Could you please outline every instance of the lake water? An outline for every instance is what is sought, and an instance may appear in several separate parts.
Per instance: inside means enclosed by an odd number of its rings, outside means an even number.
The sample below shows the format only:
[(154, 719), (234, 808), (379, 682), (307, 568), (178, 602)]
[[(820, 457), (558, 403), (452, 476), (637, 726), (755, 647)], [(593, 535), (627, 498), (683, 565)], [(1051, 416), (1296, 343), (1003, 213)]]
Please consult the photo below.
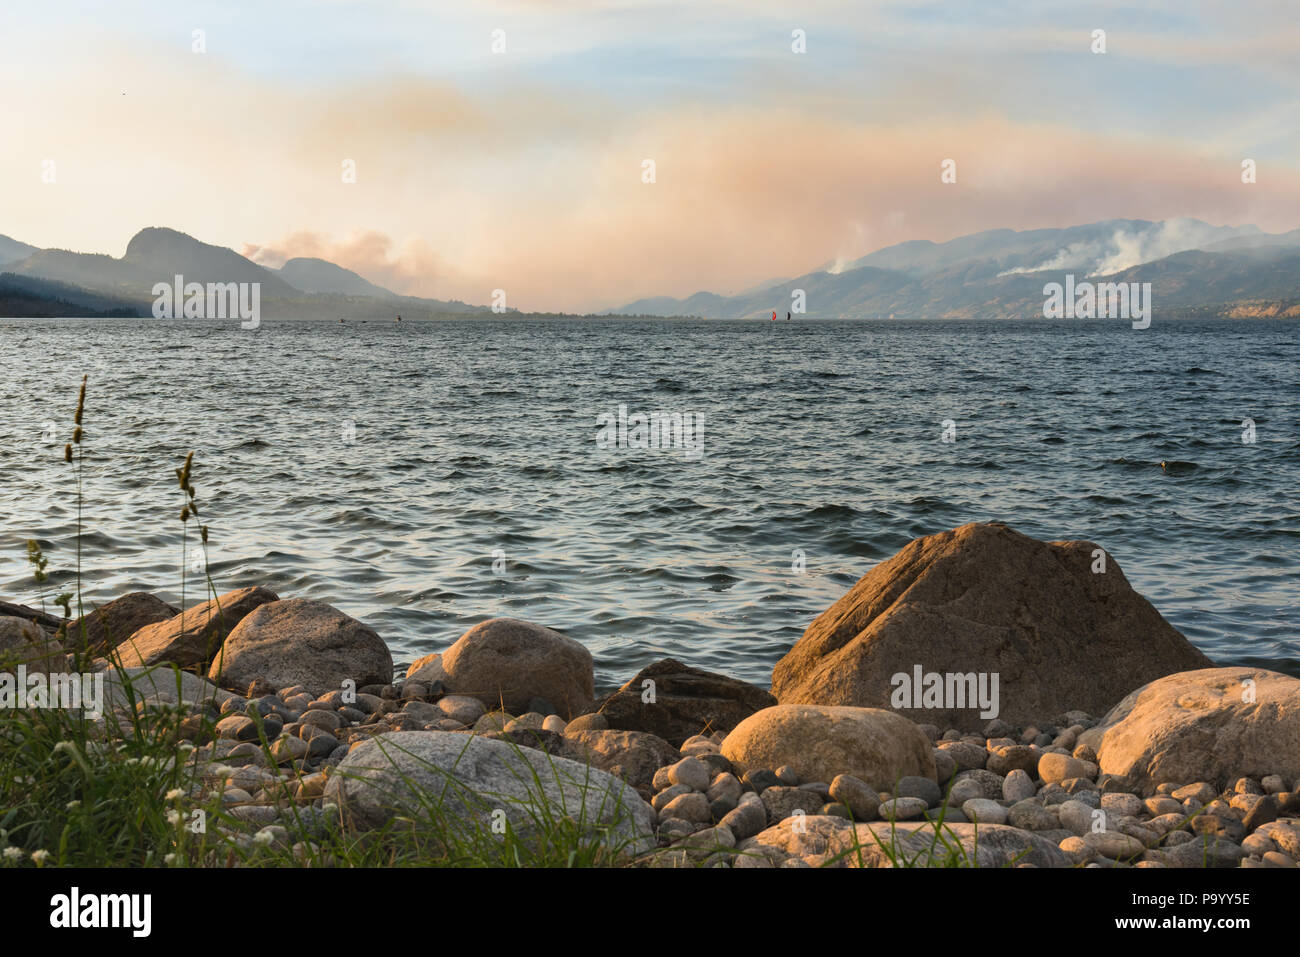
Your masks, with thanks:
[[(1300, 508), (1300, 322), (1160, 322), (1145, 331), (1116, 320), (1016, 322), (451, 321), (431, 323), (266, 321), (254, 332), (230, 323), (141, 320), (0, 320), (4, 390), (0, 455), (0, 598), (40, 604), (23, 552), (27, 537), (43, 541), (57, 583), (75, 566), (75, 475), (62, 458), (82, 373), (88, 373), (83, 570), (86, 598), (100, 602), (137, 588), (181, 599), (181, 498), (173, 472), (191, 448), (212, 573), (222, 591), (251, 583), (329, 602), (375, 627), (401, 662), (447, 646), (475, 621), (506, 614), (564, 630), (594, 652), (598, 686), (611, 686), (663, 655), (767, 685), (772, 667), (810, 622), (863, 574), (915, 537), (974, 521), (1000, 520), (1035, 538), (1096, 540), (1163, 615), (1217, 662), (1258, 664), (1300, 675)], [(598, 414), (642, 411), (702, 416), (703, 455), (693, 459), (671, 450), (601, 448)]]

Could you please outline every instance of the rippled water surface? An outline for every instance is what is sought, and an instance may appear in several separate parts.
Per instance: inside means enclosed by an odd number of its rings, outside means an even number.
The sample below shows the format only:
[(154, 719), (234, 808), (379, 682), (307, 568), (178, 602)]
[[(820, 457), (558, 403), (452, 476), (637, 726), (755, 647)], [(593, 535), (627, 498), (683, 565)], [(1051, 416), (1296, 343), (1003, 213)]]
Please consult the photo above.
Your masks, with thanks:
[[(472, 320), (430, 323), (266, 322), (254, 333), (233, 324), (140, 320), (0, 320), (4, 390), (0, 463), (0, 598), (40, 604), (22, 549), (25, 538), (41, 539), (58, 584), (75, 565), (75, 476), (61, 460), (81, 375), (88, 372), (83, 570), (86, 598), (100, 602), (139, 588), (179, 601), (182, 565), (180, 497), (172, 470), (194, 449), (194, 482), (212, 538), (208, 558), (221, 589), (264, 583), (283, 595), (321, 598), (368, 622), (389, 642), (399, 663), (447, 646), (473, 622), (504, 614), (560, 628), (591, 648), (604, 687), (664, 654), (766, 685), (773, 665), (822, 609), (911, 538), (972, 521), (1001, 520), (1036, 538), (1090, 538), (1111, 551), (1132, 583), (1177, 627), (1216, 661), (1259, 663), (1300, 675), (1300, 513), (1300, 324), (1292, 322), (1164, 322), (1136, 332), (1123, 322), (761, 322)], [(599, 449), (596, 416), (624, 403), (629, 411), (703, 414), (704, 457), (693, 462), (667, 452)], [(1258, 441), (1243, 444), (1243, 420), (1250, 418)], [(940, 441), (945, 419), (956, 425), (956, 441)], [(806, 555), (806, 573), (791, 570), (796, 549)]]

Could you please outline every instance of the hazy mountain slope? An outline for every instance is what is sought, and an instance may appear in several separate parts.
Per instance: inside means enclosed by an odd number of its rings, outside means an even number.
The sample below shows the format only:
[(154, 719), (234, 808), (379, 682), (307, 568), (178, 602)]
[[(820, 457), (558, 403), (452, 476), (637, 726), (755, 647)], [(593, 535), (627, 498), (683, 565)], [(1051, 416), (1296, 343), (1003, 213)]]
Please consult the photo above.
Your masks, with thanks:
[(0, 235), (0, 266), (10, 263), (21, 261), (38, 251), (37, 247), (15, 240), (7, 236)]
[(355, 272), (318, 258), (300, 257), (288, 260), (278, 271), (279, 275), (293, 287), (308, 294), (335, 294), (369, 296), (385, 298), (395, 295), (389, 291), (370, 282)]
[(75, 286), (43, 279), (0, 272), (0, 317), (92, 317), (115, 316), (146, 316), (150, 314), (148, 304), (103, 295)]
[[(1155, 310), (1259, 300), (1290, 300), (1300, 297), (1300, 276), (1293, 254), (1300, 253), (1300, 230), (1278, 235), (1264, 234), (1255, 226), (1218, 227), (1191, 219), (1160, 221), (1114, 220), (1062, 229), (1020, 231), (992, 230), (942, 243), (915, 240), (880, 250), (836, 272), (818, 270), (752, 294), (726, 297), (701, 292), (683, 300), (660, 297), (643, 299), (614, 311), (619, 314), (698, 315), (708, 318), (762, 318), (775, 310), (782, 319), (791, 306), (793, 290), (803, 289), (809, 318), (993, 318), (1041, 316), (1046, 282), (1062, 282), (1069, 272), (1079, 281), (1101, 277), (1152, 283)], [(1213, 247), (1213, 252), (1200, 251), (1196, 244)]]
[(153, 277), (152, 282), (171, 282), (176, 274), (184, 276), (186, 282), (215, 283), (244, 282), (261, 284), (261, 299), (292, 298), (301, 292), (278, 275), (230, 249), (205, 243), (172, 229), (149, 227), (136, 234), (129, 243), (122, 261), (135, 269), (138, 274)]

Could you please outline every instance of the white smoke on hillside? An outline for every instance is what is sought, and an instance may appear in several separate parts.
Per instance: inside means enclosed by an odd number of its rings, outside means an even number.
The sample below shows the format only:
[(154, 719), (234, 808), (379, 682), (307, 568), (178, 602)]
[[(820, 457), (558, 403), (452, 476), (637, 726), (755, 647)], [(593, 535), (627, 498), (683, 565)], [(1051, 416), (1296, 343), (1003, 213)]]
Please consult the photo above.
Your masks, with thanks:
[(1231, 236), (1257, 232), (1254, 227), (1227, 229), (1190, 219), (1172, 219), (1138, 229), (1117, 229), (1109, 239), (1074, 243), (1060, 250), (1052, 257), (1032, 267), (1019, 267), (1000, 272), (998, 277), (1052, 270), (1065, 270), (1092, 276), (1110, 275), (1141, 264), (1154, 261), (1187, 250), (1198, 249)]

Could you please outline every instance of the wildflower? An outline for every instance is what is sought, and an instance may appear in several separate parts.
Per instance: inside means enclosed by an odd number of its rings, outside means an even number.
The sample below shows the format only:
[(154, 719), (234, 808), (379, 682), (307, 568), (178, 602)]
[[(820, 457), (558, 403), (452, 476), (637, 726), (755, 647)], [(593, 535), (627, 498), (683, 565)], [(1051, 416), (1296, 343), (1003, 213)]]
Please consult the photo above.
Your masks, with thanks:
[(165, 800), (170, 801), (179, 799), (185, 796), (185, 791), (181, 789), (173, 789), (168, 791), (165, 797)]
[(175, 865), (179, 857), (174, 853), (168, 853), (164, 858), (164, 863), (169, 866)]
[(23, 853), (22, 849), (14, 846), (9, 846), (4, 849), (3, 854), (4, 859), (11, 861), (15, 861), (19, 860), (23, 857)]
[(174, 826), (179, 824), (181, 820), (181, 815), (179, 811), (173, 809), (167, 812), (166, 817), (169, 823)]
[(81, 805), (81, 800), (73, 800), (68, 802), (65, 806), (67, 810), (73, 810)]
[(274, 837), (273, 833), (266, 831), (260, 831), (253, 835), (252, 840), (256, 843), (262, 845), (269, 845), (273, 843)]
[(43, 866), (50, 856), (49, 850), (39, 849), (31, 853), (31, 859), (39, 866)]

